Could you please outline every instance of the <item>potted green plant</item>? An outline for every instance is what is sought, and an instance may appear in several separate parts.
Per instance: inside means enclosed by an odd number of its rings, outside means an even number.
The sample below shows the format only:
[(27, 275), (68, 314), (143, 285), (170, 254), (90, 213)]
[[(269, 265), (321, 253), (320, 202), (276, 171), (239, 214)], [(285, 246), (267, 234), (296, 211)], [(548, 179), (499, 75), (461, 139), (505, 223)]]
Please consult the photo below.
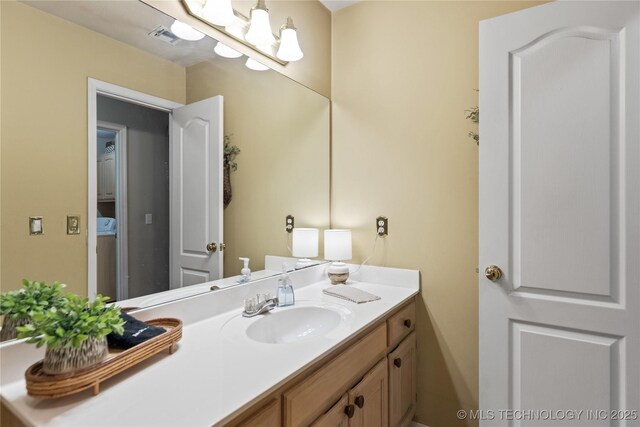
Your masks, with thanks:
[(223, 173), (224, 171), (223, 180), (223, 197), (224, 209), (228, 206), (232, 198), (232, 190), (230, 176), (231, 170), (236, 171), (238, 167), (235, 157), (242, 151), (236, 146), (231, 144), (231, 135), (224, 135), (224, 146)]
[(93, 302), (73, 294), (67, 294), (64, 304), (42, 312), (34, 313), (32, 317), (32, 322), (18, 328), (20, 338), (30, 338), (27, 343), (34, 343), (39, 347), (46, 344), (46, 350), (43, 362), (43, 371), (47, 374), (57, 374), (70, 372), (88, 367), (102, 361), (108, 355), (108, 346), (106, 337), (110, 332), (122, 335), (124, 322), (120, 316), (120, 307), (106, 305), (107, 297), (98, 296)]
[(0, 294), (0, 315), (4, 316), (2, 327), (0, 334), (0, 341), (17, 338), (17, 332), (16, 327), (25, 325), (31, 322), (32, 316), (37, 313), (41, 313), (50, 309), (60, 304), (64, 298), (62, 291), (65, 285), (58, 282), (49, 285), (44, 282), (30, 281), (24, 279), (22, 282), (24, 288)]

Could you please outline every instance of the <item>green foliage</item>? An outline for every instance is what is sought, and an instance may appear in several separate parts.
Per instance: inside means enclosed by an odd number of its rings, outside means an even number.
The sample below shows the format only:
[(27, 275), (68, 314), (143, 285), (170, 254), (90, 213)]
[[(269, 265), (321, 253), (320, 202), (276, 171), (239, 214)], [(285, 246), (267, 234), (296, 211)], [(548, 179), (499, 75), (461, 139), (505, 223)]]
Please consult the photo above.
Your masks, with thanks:
[(239, 154), (241, 150), (236, 146), (231, 144), (231, 135), (224, 135), (224, 160), (223, 162), (225, 167), (229, 167), (231, 170), (236, 171), (238, 166), (235, 161), (235, 157)]
[[(470, 109), (465, 110), (466, 116), (465, 118), (472, 121), (473, 123), (478, 124), (479, 122), (479, 108), (480, 107), (476, 106), (475, 107), (471, 107)], [(473, 139), (476, 143), (478, 146), (479, 144), (479, 135), (478, 133), (473, 131), (469, 131), (468, 136)], [(478, 91), (476, 88), (476, 92)]]
[[(474, 123), (479, 123), (479, 107), (476, 106), (464, 111), (467, 113), (467, 114), (465, 118), (470, 120)], [(478, 133), (473, 131), (469, 131), (467, 135), (475, 141), (478, 146), (479, 144), (479, 135)]]
[(34, 313), (32, 317), (32, 323), (27, 325), (15, 328), (19, 331), (18, 338), (30, 338), (27, 343), (35, 343), (39, 347), (46, 344), (49, 348), (65, 347), (79, 347), (88, 337), (101, 338), (112, 332), (122, 335), (124, 322), (120, 317), (120, 307), (106, 305), (107, 297), (98, 296), (92, 303), (86, 298), (82, 298), (73, 294), (68, 294), (65, 299), (65, 303), (45, 311)]
[(25, 279), (21, 282), (25, 288), (0, 294), (0, 314), (8, 316), (14, 319), (27, 318), (31, 317), (37, 313), (42, 313), (52, 308), (64, 303), (65, 298), (62, 291), (66, 285), (56, 282), (51, 285), (46, 284), (45, 282), (29, 281)]

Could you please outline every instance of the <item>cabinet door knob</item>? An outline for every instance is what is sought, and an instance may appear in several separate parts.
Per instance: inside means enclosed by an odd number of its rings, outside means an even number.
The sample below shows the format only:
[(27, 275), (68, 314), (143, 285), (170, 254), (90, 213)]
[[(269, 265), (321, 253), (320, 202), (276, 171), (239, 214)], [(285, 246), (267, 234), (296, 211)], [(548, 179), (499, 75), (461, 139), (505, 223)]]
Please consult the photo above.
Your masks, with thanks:
[(411, 328), (412, 323), (410, 319), (406, 319), (403, 324), (404, 324), (405, 327), (410, 328)]
[(365, 399), (363, 395), (360, 395), (356, 397), (354, 401), (355, 405), (359, 407), (359, 408), (363, 408), (365, 401)]
[(402, 359), (400, 358), (395, 358), (393, 363), (396, 367), (400, 368), (402, 364)]
[(354, 405), (350, 404), (345, 407), (345, 411), (344, 411), (348, 418), (352, 418), (353, 417), (355, 413), (355, 409)]

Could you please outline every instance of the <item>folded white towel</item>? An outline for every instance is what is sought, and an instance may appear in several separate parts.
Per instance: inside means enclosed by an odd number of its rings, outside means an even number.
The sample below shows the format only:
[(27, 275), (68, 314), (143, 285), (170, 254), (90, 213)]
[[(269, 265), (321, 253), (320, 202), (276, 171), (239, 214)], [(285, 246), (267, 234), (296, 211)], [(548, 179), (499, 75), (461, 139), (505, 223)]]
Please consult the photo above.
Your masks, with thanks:
[(359, 304), (373, 301), (381, 299), (380, 297), (365, 291), (346, 285), (335, 285), (322, 291), (328, 295), (343, 299), (354, 302)]

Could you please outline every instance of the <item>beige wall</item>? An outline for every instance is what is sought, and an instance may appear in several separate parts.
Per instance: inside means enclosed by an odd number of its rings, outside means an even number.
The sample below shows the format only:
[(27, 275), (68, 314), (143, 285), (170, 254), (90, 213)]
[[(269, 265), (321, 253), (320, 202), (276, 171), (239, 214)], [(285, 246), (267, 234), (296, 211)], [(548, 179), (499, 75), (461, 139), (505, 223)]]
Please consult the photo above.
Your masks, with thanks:
[(377, 215), (387, 215), (390, 222), (390, 235), (379, 243), (371, 264), (420, 269), (422, 290), (418, 314), (418, 403), (417, 420), (432, 427), (458, 425), (456, 409), (478, 408), (478, 304), (476, 267), (478, 256), (478, 149), (466, 133), (475, 127), (465, 118), (464, 110), (477, 104), (478, 72), (478, 21), (535, 5), (529, 2), (506, 2), (366, 1), (334, 13), (332, 41), (332, 226), (353, 228), (355, 261), (360, 261), (368, 255), (374, 238), (374, 220)]
[[(86, 294), (87, 272), (87, 256), (86, 235), (66, 235), (66, 215), (80, 213), (83, 230), (87, 223), (87, 78), (91, 77), (179, 102), (185, 102), (185, 69), (98, 34), (25, 5), (11, 1), (1, 1), (1, 10), (1, 122), (1, 223), (2, 266), (0, 280), (3, 291), (18, 287), (23, 277), (48, 281), (59, 280), (67, 283), (69, 291)], [(28, 236), (28, 216), (44, 216), (45, 235)]]
[(224, 255), (225, 276), (237, 275), (242, 265), (239, 256), (251, 258), (250, 268), (254, 271), (264, 269), (264, 254), (288, 256), (284, 223), (286, 214), (294, 214), (297, 227), (327, 228), (329, 224), (329, 206), (330, 104), (328, 99), (273, 71), (261, 72), (259, 78), (255, 78), (255, 71), (248, 70), (241, 61), (202, 62), (187, 69), (187, 103), (218, 95), (224, 95), (224, 134), (232, 136), (232, 143), (242, 149), (237, 158), (238, 170), (231, 173), (233, 199), (224, 212), (224, 240), (226, 244)]
[[(206, 34), (208, 34), (245, 54), (255, 58), (281, 73), (293, 79), (315, 91), (327, 97), (331, 97), (331, 13), (317, 0), (268, 0), (268, 5), (272, 29), (276, 35), (281, 25), (285, 23), (287, 16), (291, 16), (298, 31), (298, 39), (305, 56), (303, 60), (291, 63), (284, 66), (262, 55), (193, 17), (189, 15), (179, 1), (153, 0), (141, 0), (169, 15), (188, 23)], [(233, 0), (233, 7), (247, 17), (251, 7), (255, 5), (256, 0)]]

